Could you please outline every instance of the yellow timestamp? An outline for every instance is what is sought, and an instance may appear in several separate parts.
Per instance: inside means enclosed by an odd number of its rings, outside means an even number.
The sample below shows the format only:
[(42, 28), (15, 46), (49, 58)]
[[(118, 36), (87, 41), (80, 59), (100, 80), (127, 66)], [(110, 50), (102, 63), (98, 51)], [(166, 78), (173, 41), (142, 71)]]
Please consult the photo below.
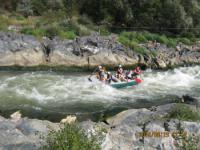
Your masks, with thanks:
[(137, 138), (145, 137), (150, 138), (166, 138), (171, 136), (175, 138), (178, 137), (187, 137), (188, 133), (184, 131), (185, 132), (175, 131), (171, 132), (165, 131), (164, 132), (158, 131), (147, 131), (145, 132), (139, 132), (135, 134)]

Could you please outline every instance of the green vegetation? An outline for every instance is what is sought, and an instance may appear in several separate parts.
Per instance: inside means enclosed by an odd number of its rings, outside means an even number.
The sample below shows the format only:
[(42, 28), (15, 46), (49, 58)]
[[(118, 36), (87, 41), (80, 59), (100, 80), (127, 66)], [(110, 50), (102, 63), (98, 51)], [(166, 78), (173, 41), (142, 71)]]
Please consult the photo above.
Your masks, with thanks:
[(200, 116), (199, 112), (197, 112), (193, 110), (188, 106), (183, 104), (176, 104), (171, 112), (168, 117), (170, 118), (174, 118), (185, 121), (200, 121)]
[(145, 43), (149, 41), (156, 41), (160, 43), (165, 44), (170, 47), (174, 47), (180, 42), (184, 44), (189, 45), (194, 44), (195, 40), (196, 41), (200, 39), (191, 39), (191, 40), (188, 38), (179, 38), (181, 37), (174, 38), (169, 36), (156, 34), (155, 33), (151, 33), (146, 31), (141, 31), (139, 32), (135, 31), (133, 32), (122, 32), (119, 36), (119, 41), (128, 46), (131, 47), (131, 42), (138, 43)]
[(100, 146), (97, 142), (95, 137), (91, 136), (89, 139), (85, 134), (84, 131), (83, 131), (75, 124), (70, 124), (72, 125), (66, 124), (63, 129), (56, 132), (55, 131), (51, 131), (47, 137), (46, 141), (46, 145), (44, 145), (42, 149), (47, 150), (100, 150)]
[[(80, 0), (82, 1), (74, 0), (58, 0), (54, 1), (48, 0), (26, 0), (22, 1), (18, 0), (0, 0), (1, 4), (0, 9), (1, 14), (0, 17), (0, 30), (8, 31), (8, 26), (13, 25), (18, 27), (18, 32), (26, 34), (30, 34), (40, 38), (44, 36), (51, 38), (58, 36), (64, 39), (73, 39), (77, 36), (82, 36), (91, 34), (92, 31), (100, 32), (101, 35), (108, 35), (111, 33), (115, 33), (119, 34), (119, 41), (139, 53), (144, 54), (147, 52), (145, 48), (139, 46), (139, 43), (144, 43), (155, 40), (160, 43), (166, 44), (171, 47), (175, 47), (180, 42), (189, 45), (199, 40), (200, 30), (200, 2), (197, 0), (190, 1), (186, 0), (167, 0), (163, 1), (159, 0), (145, 0), (141, 1), (135, 0), (130, 1), (128, 0)], [(134, 29), (134, 33), (130, 31)], [(152, 55), (156, 55), (154, 52)]]

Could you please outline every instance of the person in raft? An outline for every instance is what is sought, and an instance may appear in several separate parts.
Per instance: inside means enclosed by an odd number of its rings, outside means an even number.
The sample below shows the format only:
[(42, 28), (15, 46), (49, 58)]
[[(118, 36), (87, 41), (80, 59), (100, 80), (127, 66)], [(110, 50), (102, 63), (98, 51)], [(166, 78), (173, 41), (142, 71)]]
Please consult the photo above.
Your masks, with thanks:
[(117, 71), (116, 76), (119, 80), (124, 81), (126, 81), (124, 71), (121, 64), (120, 66), (119, 64)]
[(136, 68), (132, 70), (132, 76), (133, 80), (135, 78), (138, 78), (136, 77), (142, 73), (142, 72), (139, 66), (136, 67)]
[(104, 68), (102, 66), (98, 66), (98, 70), (96, 74), (97, 75), (97, 79), (99, 79), (101, 81), (105, 81), (105, 78), (106, 74)]
[(107, 72), (106, 83), (109, 84), (110, 84), (113, 79), (112, 76), (111, 72)]

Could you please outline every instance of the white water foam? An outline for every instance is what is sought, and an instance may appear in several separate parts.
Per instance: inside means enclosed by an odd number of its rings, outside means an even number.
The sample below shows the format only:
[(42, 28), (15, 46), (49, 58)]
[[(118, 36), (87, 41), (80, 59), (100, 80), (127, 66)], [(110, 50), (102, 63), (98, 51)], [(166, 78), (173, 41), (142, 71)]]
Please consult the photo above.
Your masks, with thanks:
[(8, 76), (0, 74), (0, 92), (1, 98), (11, 101), (17, 101), (16, 97), (19, 97), (20, 99), (24, 99), (24, 101), (31, 101), (40, 105), (56, 107), (64, 106), (72, 104), (77, 104), (76, 108), (79, 102), (80, 105), (85, 104), (99, 104), (107, 106), (114, 104), (123, 102), (126, 99), (133, 102), (138, 99), (146, 99), (148, 100), (161, 99), (169, 95), (181, 96), (185, 94), (189, 94), (200, 98), (200, 66), (195, 66), (193, 67), (184, 67), (172, 70), (171, 71), (159, 72), (148, 70), (143, 73), (142, 77), (144, 81), (140, 85), (133, 87), (118, 90), (106, 85), (99, 83), (92, 83), (88, 81), (87, 76), (79, 75), (62, 75), (54, 73), (36, 72), (32, 73), (16, 74), (18, 75), (12, 74)]

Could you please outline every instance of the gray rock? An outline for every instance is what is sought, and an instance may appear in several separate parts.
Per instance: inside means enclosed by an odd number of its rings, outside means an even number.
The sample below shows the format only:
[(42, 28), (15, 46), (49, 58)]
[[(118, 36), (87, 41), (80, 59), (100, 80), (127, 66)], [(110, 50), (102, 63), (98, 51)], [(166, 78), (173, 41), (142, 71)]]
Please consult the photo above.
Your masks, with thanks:
[(196, 98), (195, 96), (195, 98), (188, 95), (184, 95), (183, 97), (182, 95), (182, 102), (188, 104), (197, 105), (195, 106), (200, 106), (200, 98)]
[[(195, 136), (200, 136), (200, 124), (196, 122), (191, 122), (181, 121), (174, 119), (168, 120), (164, 119), (166, 115), (168, 115), (173, 108), (175, 104), (166, 104), (168, 105), (158, 106), (155, 110), (151, 111), (146, 109), (133, 109), (122, 112), (111, 118), (107, 119), (108, 124), (106, 128), (107, 132), (102, 139), (101, 144), (103, 150), (150, 150), (175, 150), (180, 149), (180, 142), (175, 135), (183, 129), (183, 131), (192, 135), (195, 134)], [(82, 126), (85, 130), (93, 131), (93, 133), (98, 132), (95, 130), (95, 126), (105, 127), (106, 126), (101, 123), (86, 122), (87, 126)]]
[(15, 66), (13, 65), (22, 66), (34, 66), (42, 64), (44, 62), (42, 46), (41, 45), (33, 36), (27, 36), (19, 34), (13, 33), (8, 33), (0, 32), (0, 66)]
[(74, 40), (63, 40), (56, 37), (54, 39), (44, 38), (41, 42), (32, 36), (24, 35), (16, 33), (10, 33), (0, 32), (0, 66), (26, 66), (51, 65), (55, 66), (57, 65), (86, 67), (90, 66), (105, 65), (115, 66), (120, 64), (125, 65), (135, 65), (139, 63), (147, 66), (151, 66), (155, 68), (159, 68), (164, 69), (172, 66), (188, 64), (200, 64), (200, 45), (198, 44), (189, 47), (187, 46), (181, 46), (178, 52), (175, 48), (169, 48), (165, 45), (159, 45), (154, 51), (158, 54), (154, 57), (151, 53), (143, 55), (138, 53), (131, 49), (126, 47), (118, 42), (117, 41), (115, 36), (113, 35), (107, 37), (101, 36), (95, 33), (89, 36), (82, 37), (78, 37)]
[(25, 118), (18, 120), (20, 121), (15, 122), (11, 120), (1, 117), (0, 120), (0, 137), (1, 135), (0, 142), (0, 149), (6, 150), (10, 150), (14, 149), (18, 150), (25, 150), (29, 149), (34, 150), (38, 149), (44, 141), (44, 138), (41, 138), (41, 136), (45, 137), (49, 132), (51, 130), (58, 130), (59, 128), (59, 124), (48, 122), (50, 121), (43, 121), (35, 119), (29, 119)]
[[(180, 121), (176, 119), (165, 119), (165, 116), (168, 115), (173, 108), (175, 104), (169, 104), (165, 105), (159, 106), (154, 109), (131, 109), (120, 113), (113, 117), (107, 119), (107, 124), (100, 122), (94, 123), (96, 122), (89, 121), (81, 122), (79, 125), (87, 134), (89, 138), (92, 135), (96, 135), (99, 142), (101, 144), (102, 150), (167, 150), (174, 150), (181, 149), (181, 145), (182, 141), (175, 136), (175, 135), (181, 131), (184, 131), (188, 137), (200, 137), (200, 123), (196, 122)], [(43, 121), (35, 119), (31, 119), (23, 118), (18, 120), (6, 119), (0, 116), (0, 149), (6, 150), (9, 149), (25, 150), (28, 149), (34, 150), (39, 148), (44, 141), (44, 138), (40, 138), (40, 134), (45, 137), (48, 134), (50, 130), (59, 130), (61, 125), (47, 121)], [(200, 145), (197, 140), (197, 146)]]

